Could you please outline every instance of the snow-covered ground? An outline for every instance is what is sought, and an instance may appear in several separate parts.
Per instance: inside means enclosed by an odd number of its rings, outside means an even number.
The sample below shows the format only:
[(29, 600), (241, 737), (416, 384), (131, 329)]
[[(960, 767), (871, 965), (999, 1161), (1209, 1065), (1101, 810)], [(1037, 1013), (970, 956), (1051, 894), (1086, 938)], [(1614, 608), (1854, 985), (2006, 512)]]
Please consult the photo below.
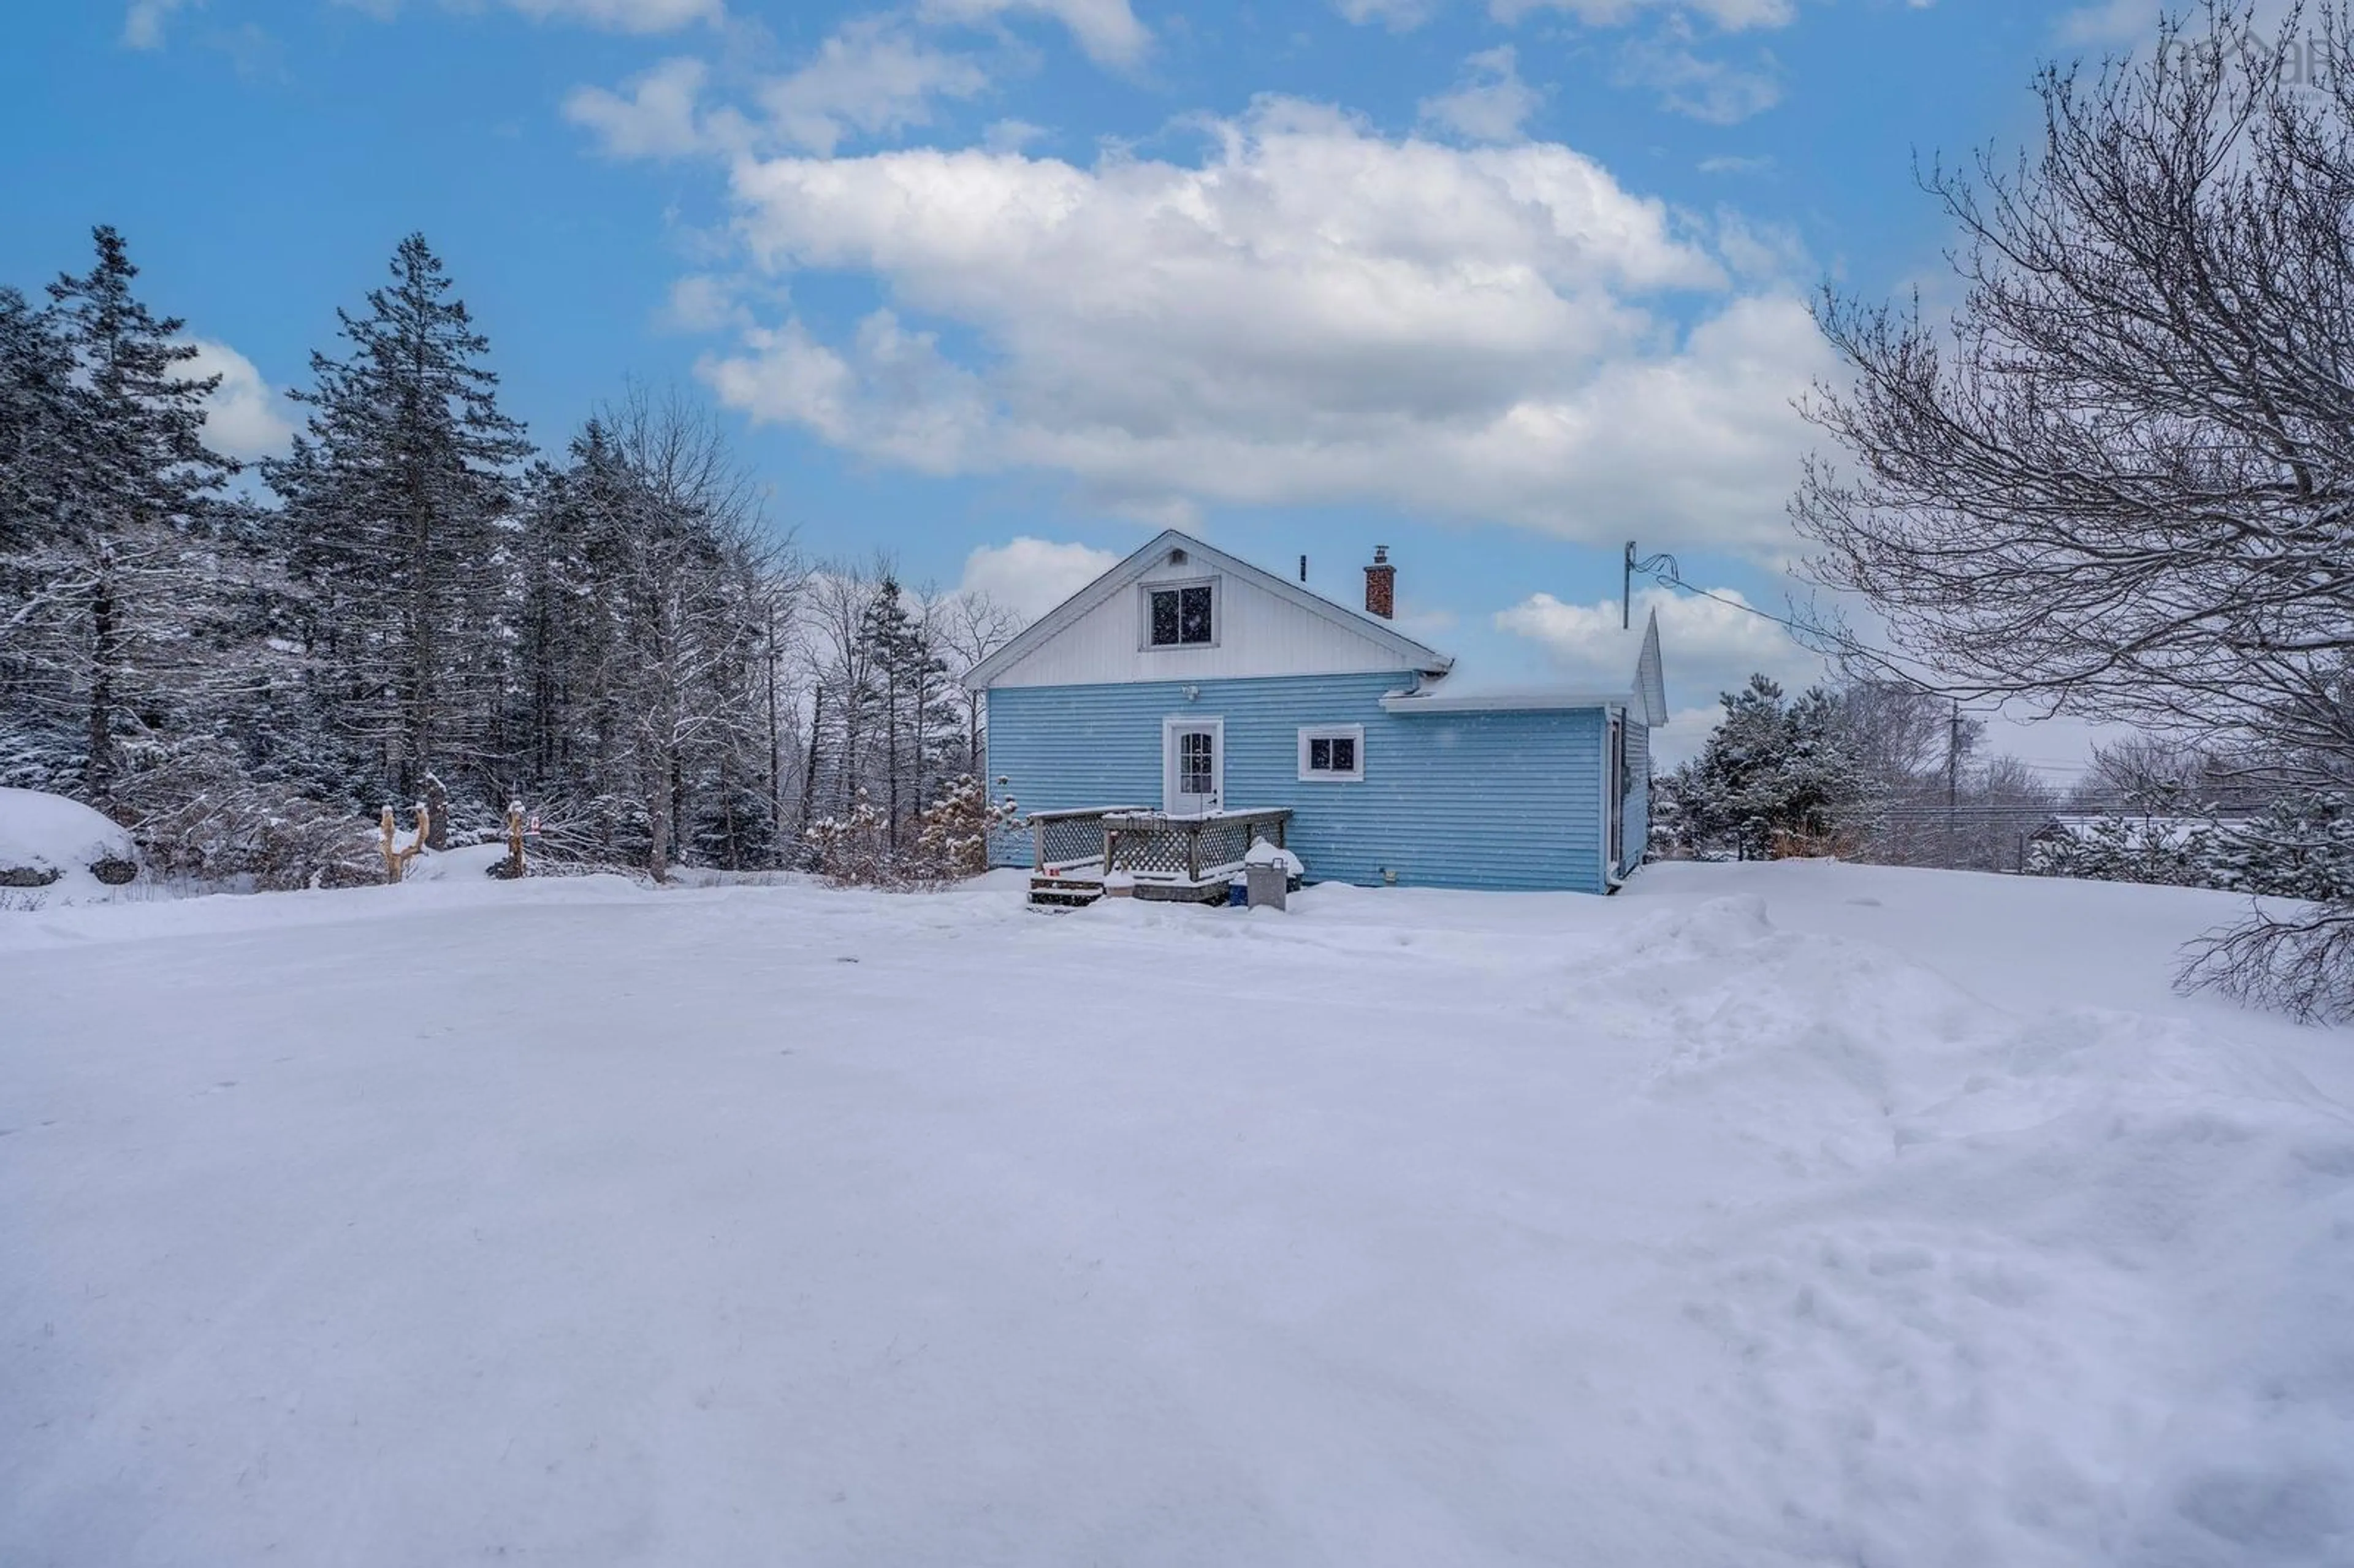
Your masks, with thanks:
[(2354, 1552), (2354, 1040), (2168, 993), (2171, 947), (2235, 907), (2200, 893), (1804, 864), (1652, 868), (1622, 899), (1310, 889), (1286, 915), (1116, 905), (1056, 918), (1024, 912), (1009, 888), (894, 897), (790, 886), (652, 893), (609, 879), (504, 885), (460, 875), (398, 888), (0, 915), (0, 1563), (97, 1564), (1404, 1564), (2345, 1565)]

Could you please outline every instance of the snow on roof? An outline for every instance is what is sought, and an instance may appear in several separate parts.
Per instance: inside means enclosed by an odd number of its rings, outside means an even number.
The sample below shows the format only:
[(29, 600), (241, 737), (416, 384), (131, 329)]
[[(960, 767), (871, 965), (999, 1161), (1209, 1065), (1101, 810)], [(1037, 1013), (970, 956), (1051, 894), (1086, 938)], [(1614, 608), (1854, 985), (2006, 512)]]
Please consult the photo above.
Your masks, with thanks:
[(1641, 630), (1625, 631), (1623, 646), (1628, 661), (1630, 679), (1626, 685), (1606, 684), (1542, 686), (1499, 684), (1477, 675), (1469, 677), (1451, 673), (1425, 683), (1413, 692), (1393, 694), (1381, 700), (1385, 712), (1403, 715), (1492, 711), (1550, 711), (1606, 706), (1625, 707), (1651, 727), (1664, 726), (1669, 719), (1655, 611)]

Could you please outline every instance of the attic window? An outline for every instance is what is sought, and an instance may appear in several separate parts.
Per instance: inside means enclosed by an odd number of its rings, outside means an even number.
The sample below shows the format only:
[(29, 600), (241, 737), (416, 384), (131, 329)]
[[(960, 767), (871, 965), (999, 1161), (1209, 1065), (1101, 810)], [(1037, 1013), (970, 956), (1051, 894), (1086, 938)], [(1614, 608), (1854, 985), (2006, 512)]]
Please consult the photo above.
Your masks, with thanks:
[(1147, 590), (1147, 646), (1153, 648), (1208, 647), (1215, 644), (1215, 584), (1204, 583), (1154, 587)]

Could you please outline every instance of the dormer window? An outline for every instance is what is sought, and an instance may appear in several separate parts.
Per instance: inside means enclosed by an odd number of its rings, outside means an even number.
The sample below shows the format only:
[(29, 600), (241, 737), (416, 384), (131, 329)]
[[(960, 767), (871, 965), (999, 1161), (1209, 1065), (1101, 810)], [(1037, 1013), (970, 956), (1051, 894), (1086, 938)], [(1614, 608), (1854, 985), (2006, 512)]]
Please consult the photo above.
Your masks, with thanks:
[(1216, 586), (1214, 581), (1149, 585), (1145, 589), (1145, 646), (1153, 649), (1207, 647), (1216, 645)]

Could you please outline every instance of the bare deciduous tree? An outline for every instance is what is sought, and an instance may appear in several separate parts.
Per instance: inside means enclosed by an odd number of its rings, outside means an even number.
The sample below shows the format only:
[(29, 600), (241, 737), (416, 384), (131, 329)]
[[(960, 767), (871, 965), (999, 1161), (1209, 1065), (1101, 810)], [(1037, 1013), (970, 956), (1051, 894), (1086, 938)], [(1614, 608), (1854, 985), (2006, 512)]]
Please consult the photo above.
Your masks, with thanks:
[[(2089, 73), (2057, 66), (2040, 78), (2044, 146), (2014, 165), (1985, 154), (1968, 170), (1933, 169), (1925, 180), (1963, 236), (1956, 260), (1967, 298), (1950, 323), (1827, 294), (1819, 316), (1854, 374), (1851, 387), (1823, 389), (1808, 410), (1852, 461), (1810, 463), (1792, 508), (1824, 582), (1867, 597), (1902, 643), (1958, 680), (2053, 711), (2100, 715), (2239, 752), (2260, 746), (2281, 779), (2328, 787), (2354, 774), (2354, 47), (2337, 16), (2320, 16), (2312, 84), (2291, 79), (2245, 8), (2214, 4), (2195, 23), (2167, 22), (2148, 56)], [(2279, 948), (2344, 953), (2354, 909), (2334, 908), (2296, 924), (2252, 927), (2195, 967), (2191, 978), (2311, 1011), (2330, 994), (2301, 980), (2305, 959)]]

